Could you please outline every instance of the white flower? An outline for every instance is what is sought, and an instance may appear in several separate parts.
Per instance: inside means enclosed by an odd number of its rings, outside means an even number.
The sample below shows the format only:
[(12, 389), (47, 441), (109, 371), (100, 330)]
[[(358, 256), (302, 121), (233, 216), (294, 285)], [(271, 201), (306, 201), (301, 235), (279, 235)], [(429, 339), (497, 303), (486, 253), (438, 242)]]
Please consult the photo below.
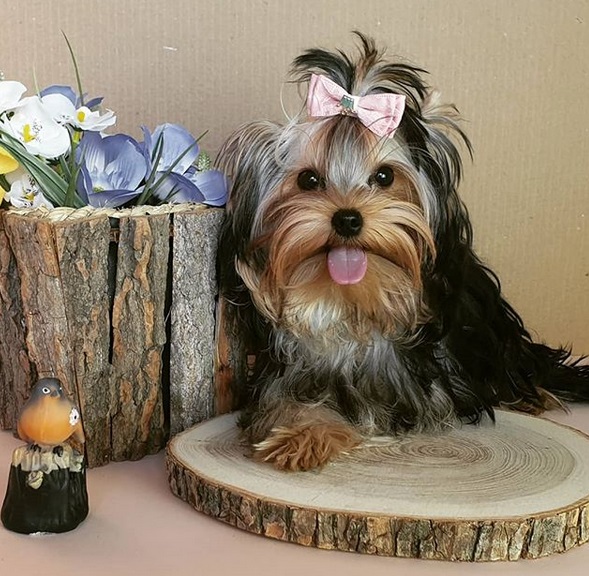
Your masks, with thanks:
[(15, 81), (8, 81), (0, 81), (0, 113), (15, 108), (18, 104), (22, 95), (26, 90), (25, 86), (19, 82)]
[(113, 111), (108, 110), (102, 115), (97, 111), (91, 111), (88, 107), (82, 106), (76, 110), (75, 116), (72, 123), (77, 127), (83, 130), (100, 132), (108, 127), (114, 125), (116, 121), (116, 117)]
[(76, 109), (70, 99), (63, 95), (58, 93), (45, 95), (41, 100), (44, 107), (51, 115), (56, 122), (62, 125), (69, 124), (82, 130), (100, 132), (116, 123), (116, 117), (112, 111), (108, 110), (102, 115), (97, 111), (93, 111), (84, 106)]
[(59, 125), (72, 124), (76, 113), (75, 105), (64, 95), (57, 93), (53, 93), (42, 97), (41, 102), (44, 108)]
[(6, 175), (6, 179), (11, 186), (5, 197), (13, 206), (21, 208), (36, 208), (42, 206), (49, 208), (53, 208), (52, 204), (46, 199), (36, 181), (23, 169), (21, 168), (11, 173)]
[(68, 130), (53, 119), (51, 112), (46, 109), (38, 96), (32, 96), (22, 100), (11, 118), (3, 123), (3, 128), (8, 130), (13, 136), (22, 142), (29, 153), (50, 159), (63, 155), (70, 149), (70, 138)]

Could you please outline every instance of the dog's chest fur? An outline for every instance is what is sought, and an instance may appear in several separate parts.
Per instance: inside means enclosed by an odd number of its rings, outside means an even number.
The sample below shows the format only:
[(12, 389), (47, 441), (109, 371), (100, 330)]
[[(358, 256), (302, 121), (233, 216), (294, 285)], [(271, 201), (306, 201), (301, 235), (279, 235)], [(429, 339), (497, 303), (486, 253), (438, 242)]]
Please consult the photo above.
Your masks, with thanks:
[(411, 360), (405, 355), (402, 344), (384, 337), (376, 331), (361, 341), (353, 339), (347, 332), (345, 324), (340, 324), (339, 329), (332, 325), (327, 333), (320, 333), (301, 339), (284, 329), (274, 331), (272, 338), (273, 353), (283, 367), (281, 376), (268, 384), (268, 395), (289, 393), (304, 402), (316, 402), (339, 406), (349, 418), (369, 434), (397, 433), (404, 430), (441, 429), (456, 422), (456, 416), (451, 398), (435, 379), (417, 384)]

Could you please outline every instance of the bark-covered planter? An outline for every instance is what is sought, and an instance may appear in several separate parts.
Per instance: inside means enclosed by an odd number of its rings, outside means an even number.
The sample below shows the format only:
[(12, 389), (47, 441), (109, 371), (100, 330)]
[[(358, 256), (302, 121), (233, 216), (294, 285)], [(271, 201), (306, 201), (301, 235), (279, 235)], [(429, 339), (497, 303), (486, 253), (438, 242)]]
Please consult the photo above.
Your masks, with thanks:
[(215, 264), (218, 234), (224, 210), (186, 205), (117, 210), (59, 209), (48, 211), (0, 211), (0, 364), (0, 427), (13, 430), (20, 410), (39, 377), (56, 376), (80, 408), (87, 441), (87, 465), (99, 466), (113, 460), (134, 460), (162, 449), (171, 433), (178, 432), (227, 408), (217, 401), (215, 373), (224, 373), (223, 361), (218, 358), (215, 345), (217, 290)]

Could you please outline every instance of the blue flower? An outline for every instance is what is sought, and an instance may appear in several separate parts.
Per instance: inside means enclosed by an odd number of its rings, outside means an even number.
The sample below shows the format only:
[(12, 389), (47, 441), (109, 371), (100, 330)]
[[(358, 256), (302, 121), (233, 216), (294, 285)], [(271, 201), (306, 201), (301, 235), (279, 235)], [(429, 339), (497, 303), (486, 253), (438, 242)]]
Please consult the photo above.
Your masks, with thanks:
[[(42, 99), (45, 96), (52, 94), (59, 94), (65, 96), (77, 109), (82, 105), (81, 98), (77, 96), (73, 89), (69, 86), (61, 85), (52, 85), (40, 91), (39, 95)], [(97, 97), (83, 103), (87, 108), (92, 109), (100, 105), (104, 97)]]
[(95, 207), (118, 207), (138, 196), (142, 191), (140, 187), (148, 171), (148, 165), (142, 150), (138, 143), (132, 137), (122, 134), (102, 137), (99, 133), (88, 132), (84, 136), (77, 150), (77, 158), (81, 165), (80, 173), (77, 184), (77, 192), (85, 203)]
[(202, 203), (213, 206), (221, 206), (225, 204), (227, 195), (227, 180), (224, 174), (217, 170), (198, 171), (193, 165), (183, 174), (171, 173), (163, 178), (163, 180), (154, 192), (155, 196), (162, 202), (180, 203), (184, 202), (195, 203)]
[[(220, 170), (210, 169), (201, 171), (193, 167), (184, 174), (195, 186), (202, 197), (201, 202), (213, 206), (221, 206), (225, 204), (227, 199), (228, 181), (227, 177)], [(184, 199), (176, 199), (175, 197), (174, 201), (183, 202), (193, 202), (196, 200)]]
[[(197, 159), (199, 152), (199, 147), (194, 137), (184, 127), (174, 124), (166, 123), (156, 127), (152, 135), (144, 125), (142, 129), (144, 136), (144, 147), (146, 155), (149, 159), (151, 165), (154, 161), (155, 150), (160, 140), (162, 148), (161, 153), (161, 157), (158, 163), (157, 172), (163, 173), (171, 169), (174, 173), (183, 174)], [(177, 161), (181, 156), (181, 160)]]
[(75, 107), (77, 104), (77, 97), (74, 91), (71, 87), (67, 86), (57, 85), (53, 85), (44, 89), (39, 92), (39, 96), (42, 98), (49, 95), (55, 94), (59, 94), (66, 97)]
[(182, 126), (167, 123), (156, 127), (152, 135), (144, 126), (144, 150), (152, 171), (158, 149), (161, 146), (160, 157), (157, 165), (154, 183), (153, 194), (161, 202), (183, 203), (181, 202), (202, 203), (214, 206), (220, 206), (225, 204), (227, 195), (227, 179), (222, 173), (216, 170), (198, 170), (194, 165), (199, 155), (200, 151), (197, 143), (193, 136)]

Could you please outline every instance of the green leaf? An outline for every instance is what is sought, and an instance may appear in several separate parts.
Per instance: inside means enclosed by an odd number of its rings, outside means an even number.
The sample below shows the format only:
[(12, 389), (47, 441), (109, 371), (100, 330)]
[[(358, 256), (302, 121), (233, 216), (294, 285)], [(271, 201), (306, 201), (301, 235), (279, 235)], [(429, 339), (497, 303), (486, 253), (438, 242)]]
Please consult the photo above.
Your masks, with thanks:
[(61, 169), (63, 175), (66, 181), (69, 181), (71, 178), (71, 172), (69, 164), (63, 156), (59, 156), (59, 165)]
[[(4, 147), (21, 165), (39, 185), (47, 199), (55, 206), (65, 206), (68, 187), (68, 183), (55, 172), (52, 168), (36, 157), (28, 153), (19, 140), (2, 131), (0, 134), (0, 146)], [(75, 207), (80, 207), (84, 205), (80, 198), (76, 194), (72, 202)]]
[(67, 36), (62, 29), (62, 33), (66, 42), (72, 61), (75, 73), (77, 85), (79, 93), (80, 101), (81, 106), (84, 106), (84, 99), (81, 81), (79, 70), (77, 63), (76, 57), (71, 44)]
[[(152, 170), (147, 180), (142, 193), (134, 204), (138, 205), (142, 205), (147, 203), (155, 193), (167, 176), (171, 173), (176, 166), (193, 147), (197, 145), (202, 138), (209, 132), (206, 130), (195, 139), (195, 143), (190, 145), (183, 151), (169, 168), (162, 175), (154, 184), (157, 171), (157, 167), (161, 158), (163, 151), (163, 132), (160, 136), (157, 141), (152, 154)], [(168, 195), (163, 201), (158, 201), (158, 204), (166, 203), (172, 195)]]
[(84, 204), (77, 194), (76, 191), (76, 185), (79, 174), (81, 167), (80, 165), (76, 165), (71, 175), (66, 192), (64, 206), (75, 208), (78, 207), (83, 206)]
[[(196, 146), (198, 141), (196, 141), (187, 147), (170, 166), (160, 177), (150, 189), (149, 192), (149, 197), (153, 196), (165, 179), (171, 173), (175, 167), (194, 146)], [(153, 165), (157, 167), (157, 164)]]
[(136, 205), (144, 205), (151, 197), (153, 193), (151, 186), (155, 178), (158, 166), (163, 153), (163, 134), (161, 134), (156, 142), (156, 144), (152, 153), (152, 169), (146, 182), (143, 191), (136, 201)]
[(67, 180), (68, 184), (64, 202), (64, 206), (69, 207), (76, 207), (83, 203), (76, 193), (76, 188), (78, 176), (82, 166), (76, 164), (76, 158), (75, 160), (77, 144), (71, 131), (67, 130), (70, 138), (70, 155), (69, 153), (70, 162), (68, 168), (68, 175)]

